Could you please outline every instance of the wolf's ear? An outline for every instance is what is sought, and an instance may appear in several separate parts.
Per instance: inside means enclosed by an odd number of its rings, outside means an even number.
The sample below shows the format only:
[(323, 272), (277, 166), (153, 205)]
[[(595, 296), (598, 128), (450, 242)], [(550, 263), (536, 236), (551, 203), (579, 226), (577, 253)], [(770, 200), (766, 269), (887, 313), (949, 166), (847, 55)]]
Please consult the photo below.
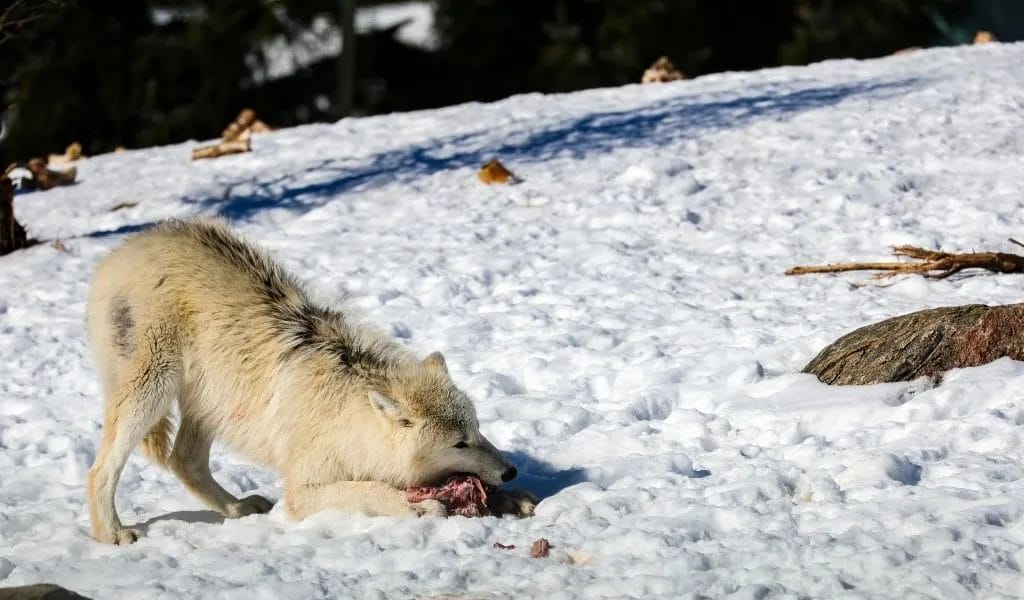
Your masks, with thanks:
[(445, 374), (448, 374), (446, 362), (440, 351), (435, 351), (427, 356), (422, 362), (422, 365), (427, 368), (432, 370), (441, 372)]
[(405, 415), (400, 405), (392, 399), (374, 390), (370, 390), (368, 393), (370, 404), (374, 408), (375, 412), (383, 418), (393, 421), (404, 427), (411, 427), (412, 423)]

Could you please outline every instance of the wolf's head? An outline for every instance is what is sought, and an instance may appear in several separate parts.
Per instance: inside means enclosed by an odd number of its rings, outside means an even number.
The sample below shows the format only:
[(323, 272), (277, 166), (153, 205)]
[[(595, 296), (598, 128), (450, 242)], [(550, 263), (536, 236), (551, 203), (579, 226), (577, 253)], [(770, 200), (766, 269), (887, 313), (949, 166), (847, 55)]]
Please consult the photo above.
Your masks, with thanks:
[(468, 473), (491, 485), (499, 485), (516, 477), (517, 471), (480, 432), (475, 410), (471, 401), (451, 380), (443, 356), (436, 351), (414, 367), (394, 375), (386, 390), (370, 390), (369, 401), (398, 447), (403, 448), (409, 461), (408, 485), (438, 484), (453, 474)]

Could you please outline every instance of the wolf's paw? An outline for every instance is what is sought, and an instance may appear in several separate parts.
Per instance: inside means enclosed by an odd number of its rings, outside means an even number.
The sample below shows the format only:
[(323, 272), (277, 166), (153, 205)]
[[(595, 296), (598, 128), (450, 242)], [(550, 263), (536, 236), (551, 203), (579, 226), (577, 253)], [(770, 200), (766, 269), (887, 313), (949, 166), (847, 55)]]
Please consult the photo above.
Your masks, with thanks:
[(94, 533), (94, 537), (98, 542), (117, 545), (128, 545), (133, 543), (143, 536), (142, 532), (136, 529), (122, 528), (102, 533)]
[(258, 495), (251, 495), (227, 506), (224, 515), (230, 518), (237, 518), (247, 516), (253, 514), (261, 514), (269, 512), (274, 505), (270, 500)]
[(410, 516), (422, 517), (426, 516), (441, 517), (446, 517), (448, 513), (444, 504), (437, 500), (431, 499), (427, 499), (422, 501), (414, 503), (408, 503)]
[(496, 516), (511, 515), (520, 518), (530, 517), (534, 515), (535, 508), (539, 501), (533, 494), (525, 490), (506, 490), (498, 489), (490, 493), (488, 500), (488, 507)]

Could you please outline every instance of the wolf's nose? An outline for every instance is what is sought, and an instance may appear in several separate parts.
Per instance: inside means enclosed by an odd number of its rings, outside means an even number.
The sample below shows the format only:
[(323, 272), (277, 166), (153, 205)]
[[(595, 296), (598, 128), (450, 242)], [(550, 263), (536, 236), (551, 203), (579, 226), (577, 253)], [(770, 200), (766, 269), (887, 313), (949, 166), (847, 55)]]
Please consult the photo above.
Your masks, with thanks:
[(517, 475), (517, 470), (515, 467), (511, 467), (502, 474), (501, 478), (503, 482), (507, 482), (513, 480)]

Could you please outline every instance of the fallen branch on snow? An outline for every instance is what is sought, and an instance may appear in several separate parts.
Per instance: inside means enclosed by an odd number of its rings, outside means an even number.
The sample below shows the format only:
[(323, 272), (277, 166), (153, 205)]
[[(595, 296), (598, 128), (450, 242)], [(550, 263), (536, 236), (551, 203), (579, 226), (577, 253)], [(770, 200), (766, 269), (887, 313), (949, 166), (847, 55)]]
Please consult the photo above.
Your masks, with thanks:
[(222, 132), (222, 137), (219, 143), (192, 149), (192, 161), (203, 159), (220, 157), (224, 155), (247, 152), (251, 150), (251, 134), (271, 131), (270, 127), (262, 121), (256, 118), (256, 113), (251, 109), (247, 108), (242, 110), (236, 118)]
[(247, 152), (251, 150), (250, 138), (226, 141), (222, 141), (212, 145), (195, 148), (192, 151), (191, 157), (193, 161), (202, 159), (213, 158), (225, 155), (239, 153)]
[(222, 133), (222, 141), (227, 142), (232, 140), (249, 138), (253, 133), (259, 133), (271, 131), (271, 128), (265, 123), (257, 118), (254, 110), (247, 108), (241, 111), (234, 121), (225, 128)]
[[(993, 252), (951, 253), (930, 250), (908, 245), (892, 247), (893, 255), (914, 259), (921, 262), (864, 262), (842, 263), (811, 266), (797, 266), (786, 270), (785, 275), (801, 275), (819, 273), (831, 273), (861, 270), (877, 270), (886, 272), (875, 274), (873, 279), (883, 279), (905, 273), (920, 274), (929, 278), (942, 279), (966, 269), (977, 268), (999, 273), (1024, 273), (1024, 256), (1009, 253)], [(1017, 245), (1024, 246), (1021, 242), (1011, 238), (1009, 241)]]

